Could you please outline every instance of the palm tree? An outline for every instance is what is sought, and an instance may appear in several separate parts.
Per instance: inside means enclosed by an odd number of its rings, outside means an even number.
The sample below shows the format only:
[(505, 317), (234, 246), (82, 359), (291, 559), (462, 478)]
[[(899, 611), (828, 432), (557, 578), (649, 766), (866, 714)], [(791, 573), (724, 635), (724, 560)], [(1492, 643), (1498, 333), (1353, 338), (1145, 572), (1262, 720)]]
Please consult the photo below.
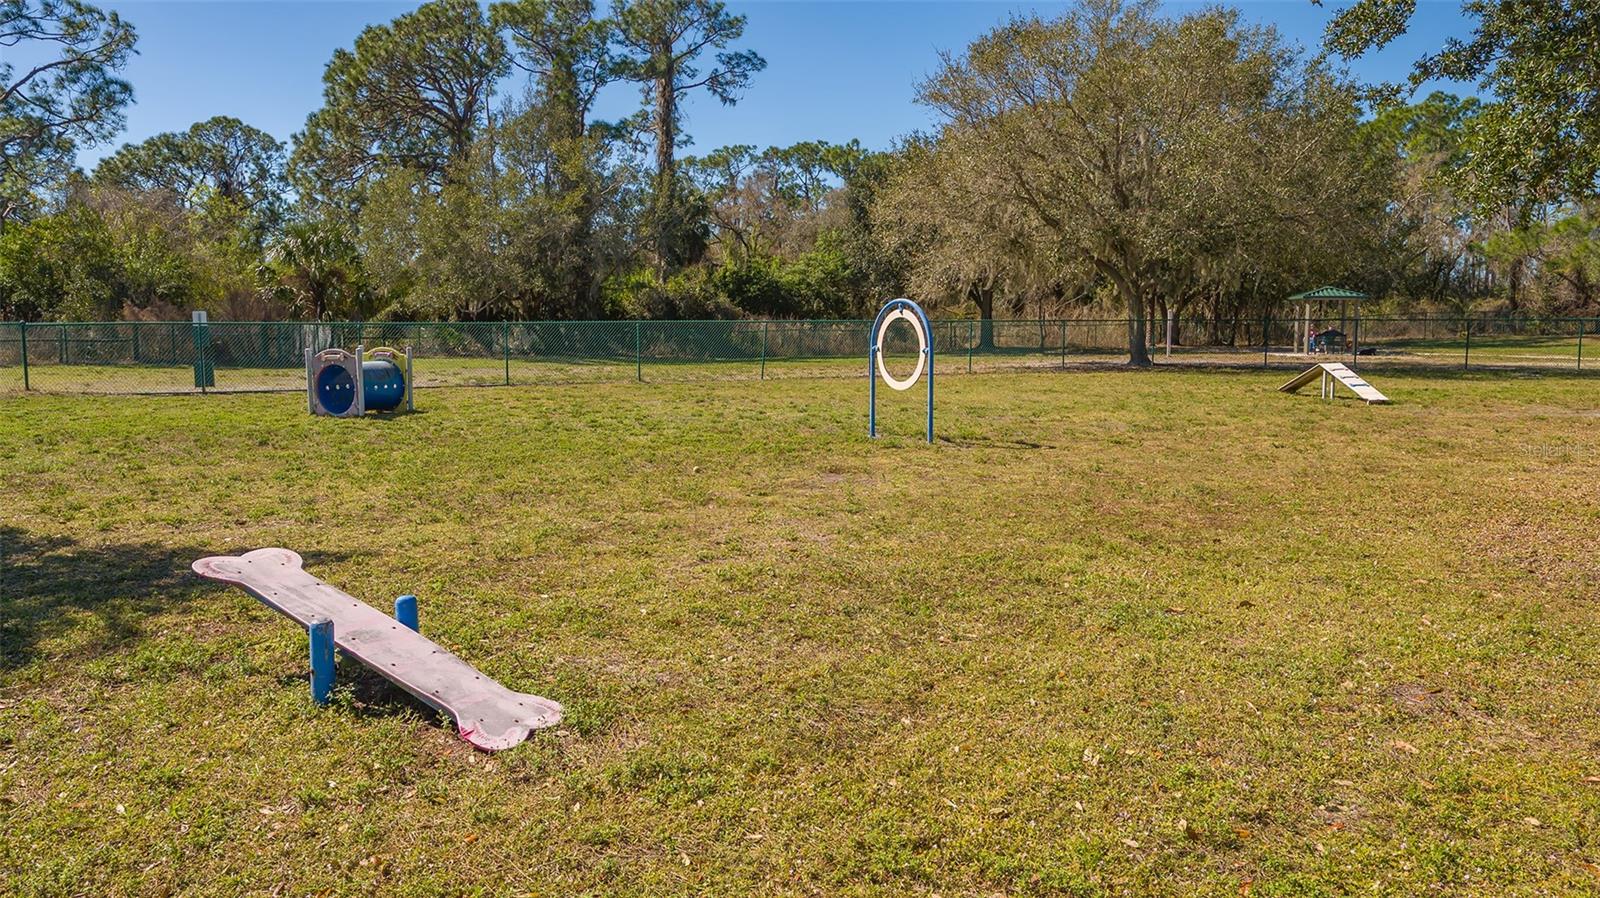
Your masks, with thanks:
[(358, 249), (342, 228), (328, 221), (313, 219), (292, 222), (285, 226), (280, 236), (269, 244), (265, 264), (264, 292), (277, 299), (288, 302), (295, 315), (316, 320), (350, 317), (361, 312), (367, 295)]

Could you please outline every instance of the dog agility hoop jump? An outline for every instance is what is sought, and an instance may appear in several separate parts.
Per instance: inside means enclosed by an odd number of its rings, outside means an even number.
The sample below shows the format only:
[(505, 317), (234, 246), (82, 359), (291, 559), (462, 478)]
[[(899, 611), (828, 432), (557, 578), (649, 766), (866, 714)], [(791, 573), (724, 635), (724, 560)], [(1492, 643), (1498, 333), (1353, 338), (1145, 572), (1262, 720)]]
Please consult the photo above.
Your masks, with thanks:
[[(878, 434), (876, 424), (876, 386), (879, 375), (892, 390), (901, 391), (911, 389), (926, 370), (927, 383), (926, 440), (931, 444), (934, 440), (934, 351), (931, 325), (926, 314), (916, 302), (905, 298), (896, 298), (885, 304), (875, 320), (869, 338), (868, 372), (869, 380), (869, 436), (876, 438)], [(884, 343), (890, 326), (900, 320), (908, 321), (918, 341), (918, 355), (915, 368), (909, 376), (898, 380), (889, 374), (883, 358)]]

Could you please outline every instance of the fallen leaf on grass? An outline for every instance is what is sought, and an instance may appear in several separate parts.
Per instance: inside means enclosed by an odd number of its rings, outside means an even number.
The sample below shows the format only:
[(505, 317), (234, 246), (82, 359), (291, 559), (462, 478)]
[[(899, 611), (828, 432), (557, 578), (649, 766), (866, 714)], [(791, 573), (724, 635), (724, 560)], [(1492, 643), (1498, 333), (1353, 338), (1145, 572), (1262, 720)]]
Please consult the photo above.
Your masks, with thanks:
[(1186, 608), (1179, 606), (1169, 606), (1165, 609), (1168, 614), (1180, 615), (1186, 613)]
[(1246, 840), (1252, 837), (1252, 833), (1248, 829), (1235, 827), (1233, 831), (1240, 840)]
[(1592, 785), (1600, 785), (1600, 776), (1584, 776), (1581, 781), (1585, 784)]
[(1600, 879), (1600, 867), (1593, 863), (1585, 861), (1578, 861), (1580, 866), (1598, 879)]
[(1140, 842), (1130, 838), (1124, 838), (1121, 843), (1130, 848), (1140, 848)]
[(1239, 896), (1247, 896), (1250, 894), (1253, 884), (1253, 879), (1245, 879), (1240, 882), (1239, 887)]
[(1542, 822), (1537, 817), (1528, 816), (1523, 818), (1524, 823), (1532, 827), (1538, 827), (1542, 826)]
[(1391, 747), (1392, 747), (1410, 754), (1419, 754), (1419, 749), (1408, 742), (1396, 739), (1390, 742)]

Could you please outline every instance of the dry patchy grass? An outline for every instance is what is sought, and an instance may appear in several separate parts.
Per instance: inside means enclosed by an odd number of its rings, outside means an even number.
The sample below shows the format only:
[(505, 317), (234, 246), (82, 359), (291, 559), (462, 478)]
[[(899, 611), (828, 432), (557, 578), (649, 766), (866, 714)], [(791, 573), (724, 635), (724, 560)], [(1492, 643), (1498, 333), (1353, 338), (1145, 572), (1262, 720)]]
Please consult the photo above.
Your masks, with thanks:
[[(0, 409), (0, 892), (23, 895), (667, 895), (1555, 894), (1600, 884), (1594, 551), (1600, 494), (1593, 380), (1396, 374), (1379, 382), (1400, 403), (1376, 408), (1274, 393), (1282, 372), (1001, 373), (941, 382), (939, 444), (923, 446), (915, 398), (889, 396), (884, 441), (864, 438), (864, 383), (840, 380), (433, 390), (415, 415), (352, 422), (310, 418), (293, 396), (5, 399)], [(509, 753), (477, 755), (420, 705), (348, 663), (332, 709), (307, 702), (305, 635), (246, 596), (188, 575), (193, 557), (268, 545), (299, 549), (313, 572), (378, 605), (402, 591), (421, 595), (423, 629), (508, 685), (563, 701), (570, 719)]]

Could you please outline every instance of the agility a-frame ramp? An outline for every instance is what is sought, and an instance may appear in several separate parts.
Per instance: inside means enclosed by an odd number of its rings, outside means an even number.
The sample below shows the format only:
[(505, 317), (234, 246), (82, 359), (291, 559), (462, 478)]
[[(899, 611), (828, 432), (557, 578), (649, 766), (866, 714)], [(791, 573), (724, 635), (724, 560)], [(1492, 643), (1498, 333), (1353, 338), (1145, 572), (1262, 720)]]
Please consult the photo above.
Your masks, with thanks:
[(1280, 387), (1280, 391), (1293, 394), (1314, 380), (1321, 379), (1321, 396), (1326, 399), (1333, 398), (1336, 385), (1342, 384), (1358, 397), (1368, 404), (1387, 404), (1391, 400), (1343, 363), (1329, 362), (1313, 366)]
[(324, 704), (332, 685), (334, 648), (372, 669), (428, 705), (454, 717), (460, 736), (479, 750), (494, 751), (509, 748), (525, 740), (532, 731), (560, 723), (563, 708), (553, 700), (513, 691), (484, 675), (445, 648), (420, 634), (414, 596), (402, 596), (394, 618), (304, 571), (299, 554), (283, 548), (263, 548), (237, 556), (214, 556), (196, 560), (191, 567), (201, 576), (241, 587), (261, 602), (307, 628), (310, 636), (313, 699)]

